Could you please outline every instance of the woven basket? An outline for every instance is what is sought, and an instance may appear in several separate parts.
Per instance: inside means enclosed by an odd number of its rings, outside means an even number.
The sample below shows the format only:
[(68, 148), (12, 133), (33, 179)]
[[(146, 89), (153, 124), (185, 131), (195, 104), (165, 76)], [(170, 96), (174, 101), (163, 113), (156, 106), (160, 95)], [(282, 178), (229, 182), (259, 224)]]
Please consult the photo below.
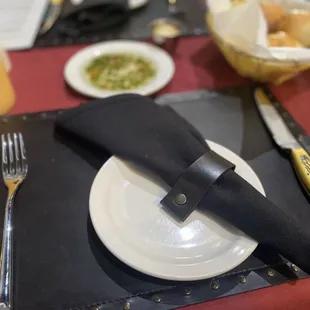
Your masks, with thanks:
[(230, 64), (240, 75), (260, 82), (264, 82), (276, 84), (280, 84), (287, 80), (294, 77), (300, 72), (310, 68), (310, 62), (308, 63), (289, 60), (285, 61), (279, 60), (268, 60), (250, 55), (238, 49), (230, 43), (226, 42), (215, 33), (212, 23), (212, 17), (210, 13), (208, 13), (206, 18), (209, 29), (212, 36), (225, 58)]

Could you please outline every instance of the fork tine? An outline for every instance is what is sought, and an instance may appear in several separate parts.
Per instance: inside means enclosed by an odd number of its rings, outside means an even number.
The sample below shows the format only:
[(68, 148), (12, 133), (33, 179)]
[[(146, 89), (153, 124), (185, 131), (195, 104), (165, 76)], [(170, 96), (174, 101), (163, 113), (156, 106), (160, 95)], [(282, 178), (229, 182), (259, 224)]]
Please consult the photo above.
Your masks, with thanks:
[(10, 174), (14, 174), (15, 172), (14, 160), (13, 149), (13, 143), (11, 137), (11, 135), (9, 134), (7, 134), (8, 145), (9, 153), (9, 170)]
[(6, 136), (2, 134), (1, 136), (2, 146), (2, 170), (3, 174), (7, 174), (8, 172), (8, 166), (7, 149), (7, 143), (5, 137)]
[(28, 169), (28, 165), (27, 160), (26, 151), (24, 143), (23, 137), (21, 133), (19, 133), (19, 139), (21, 154), (22, 165), (21, 165), (23, 173), (27, 173)]
[(16, 174), (20, 173), (21, 169), (21, 163), (19, 153), (19, 145), (18, 138), (16, 133), (13, 133), (14, 146), (15, 154), (16, 170)]

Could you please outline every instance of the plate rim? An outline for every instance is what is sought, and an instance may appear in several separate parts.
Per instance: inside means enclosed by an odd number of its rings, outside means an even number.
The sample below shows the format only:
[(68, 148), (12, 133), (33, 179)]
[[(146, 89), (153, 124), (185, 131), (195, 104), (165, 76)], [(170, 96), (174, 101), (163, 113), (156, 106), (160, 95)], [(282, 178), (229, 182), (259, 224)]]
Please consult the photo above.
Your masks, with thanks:
[[(258, 245), (258, 242), (254, 240), (250, 237), (245, 234), (246, 240), (253, 243), (246, 252), (245, 256), (242, 256), (243, 260), (239, 263), (233, 264), (228, 268), (224, 268), (219, 272), (210, 273), (210, 272), (200, 274), (196, 276), (171, 276), (170, 274), (166, 275), (155, 273), (151, 270), (145, 270), (144, 268), (140, 268), (139, 264), (135, 264), (125, 259), (116, 251), (104, 242), (104, 238), (102, 238), (101, 233), (95, 223), (98, 222), (93, 218), (95, 217), (92, 211), (93, 208), (91, 207), (93, 194), (96, 182), (97, 176), (103, 172), (107, 163), (113, 159), (117, 159), (122, 160), (113, 155), (104, 163), (97, 173), (93, 181), (90, 192), (89, 199), (89, 212), (91, 221), (94, 229), (98, 237), (103, 245), (118, 259), (125, 264), (141, 273), (154, 277), (161, 279), (172, 281), (178, 281), (182, 282), (187, 281), (194, 281), (205, 280), (225, 273), (233, 269), (239, 265), (249, 257), (254, 251)], [(210, 140), (205, 141), (210, 144), (212, 150), (212, 145), (217, 145), (227, 150), (232, 153), (238, 157), (249, 167), (256, 177), (261, 190), (260, 189), (261, 194), (266, 195), (263, 185), (260, 180), (258, 176), (251, 166), (243, 159), (237, 154), (228, 148), (222, 145), (217, 143)]]
[[(103, 49), (107, 46), (118, 45), (122, 45), (126, 44), (139, 48), (139, 46), (144, 46), (152, 49), (163, 56), (170, 64), (171, 69), (166, 80), (155, 87), (151, 90), (142, 92), (135, 92), (135, 90), (128, 90), (127, 93), (132, 93), (137, 93), (141, 95), (148, 96), (157, 92), (167, 86), (172, 80), (175, 75), (175, 63), (173, 59), (165, 50), (147, 42), (142, 42), (134, 40), (111, 40), (109, 41), (100, 42), (89, 45), (79, 50), (72, 55), (66, 62), (63, 69), (63, 74), (65, 82), (74, 90), (79, 93), (88, 97), (95, 98), (104, 98), (122, 93), (126, 93), (121, 91), (109, 91), (101, 90), (97, 88), (93, 87), (93, 91), (89, 91), (88, 89), (77, 87), (73, 81), (70, 73), (69, 72), (71, 68), (72, 64), (78, 61), (82, 54), (89, 52), (97, 48), (99, 49)], [(102, 91), (102, 96), (94, 94), (95, 91)]]

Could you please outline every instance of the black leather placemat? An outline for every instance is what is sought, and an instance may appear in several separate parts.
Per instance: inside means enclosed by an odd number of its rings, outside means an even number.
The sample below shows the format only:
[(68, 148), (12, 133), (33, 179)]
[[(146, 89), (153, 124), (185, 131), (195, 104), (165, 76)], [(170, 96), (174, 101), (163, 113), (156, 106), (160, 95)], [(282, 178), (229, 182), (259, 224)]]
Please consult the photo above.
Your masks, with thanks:
[[(139, 40), (146, 39), (151, 37), (151, 28), (148, 26), (151, 21), (158, 18), (172, 17), (180, 21), (184, 26), (184, 35), (200, 35), (208, 33), (204, 18), (204, 11), (195, 12), (195, 5), (189, 6), (185, 3), (189, 0), (178, 0), (178, 8), (184, 12), (171, 17), (171, 15), (168, 10), (168, 0), (149, 0), (149, 3), (145, 7), (132, 11), (131, 16), (128, 22), (121, 26), (111, 28), (106, 31), (100, 31), (86, 35), (75, 37), (71, 37), (61, 34), (58, 29), (57, 22), (53, 28), (46, 34), (37, 38), (34, 46), (54, 46), (78, 44), (99, 42), (100, 41), (123, 39), (128, 39)], [(201, 18), (197, 17), (201, 14)]]
[[(165, 281), (149, 277), (128, 267), (113, 256), (98, 239), (94, 231), (88, 215), (88, 203), (89, 191), (96, 172), (103, 162), (96, 158), (96, 151), (87, 145), (79, 146), (72, 141), (70, 145), (59, 137), (54, 136), (53, 127), (55, 116), (66, 111), (56, 111), (47, 113), (12, 116), (0, 118), (0, 132), (23, 131), (29, 160), (29, 174), (16, 198), (15, 211), (15, 310), (76, 309), (120, 309), (124, 306), (131, 309), (170, 309), (252, 290), (306, 277), (305, 273), (269, 250), (259, 247), (249, 259), (235, 269), (216, 278), (203, 281), (186, 283)], [(288, 161), (275, 148), (258, 115), (252, 96), (252, 88), (242, 87), (210, 92), (204, 91), (165, 96), (158, 100), (159, 104), (169, 104), (194, 124), (206, 137), (229, 147), (248, 161), (260, 176), (269, 198), (279, 203), (284, 199), (272, 188), (285, 180), (293, 193), (289, 198), (299, 202), (292, 206), (297, 216), (304, 217), (308, 206)], [(6, 196), (6, 190), (3, 184), (0, 188), (0, 197), (4, 204)], [(273, 167), (275, 177), (266, 173), (267, 167)], [(2, 219), (4, 211), (2, 207), (0, 214)]]

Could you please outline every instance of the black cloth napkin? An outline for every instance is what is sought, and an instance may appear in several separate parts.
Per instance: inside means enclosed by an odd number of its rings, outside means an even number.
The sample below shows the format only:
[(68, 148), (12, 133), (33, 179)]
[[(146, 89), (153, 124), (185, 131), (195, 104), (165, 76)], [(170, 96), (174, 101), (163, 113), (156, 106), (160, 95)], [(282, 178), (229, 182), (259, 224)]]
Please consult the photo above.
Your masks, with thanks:
[(74, 37), (78, 36), (106, 30), (112, 27), (121, 25), (128, 20), (130, 12), (128, 5), (128, 0), (89, 0), (80, 2), (71, 0), (65, 0), (60, 19), (57, 25), (59, 32), (70, 37)]
[[(210, 150), (199, 132), (185, 120), (171, 109), (157, 105), (150, 99), (139, 95), (128, 94), (110, 97), (105, 99), (97, 100), (68, 111), (57, 120), (56, 127), (76, 136), (93, 144), (103, 151), (98, 156), (105, 156), (106, 151), (123, 159), (139, 165), (161, 178), (168, 186), (173, 186), (176, 181), (185, 169), (206, 152)], [(209, 190), (200, 203), (199, 208), (213, 213), (229, 222), (257, 241), (276, 251), (306, 271), (310, 272), (310, 229), (271, 202), (257, 191), (248, 183), (230, 169), (218, 179)], [(213, 124), (220, 129), (220, 124)]]

